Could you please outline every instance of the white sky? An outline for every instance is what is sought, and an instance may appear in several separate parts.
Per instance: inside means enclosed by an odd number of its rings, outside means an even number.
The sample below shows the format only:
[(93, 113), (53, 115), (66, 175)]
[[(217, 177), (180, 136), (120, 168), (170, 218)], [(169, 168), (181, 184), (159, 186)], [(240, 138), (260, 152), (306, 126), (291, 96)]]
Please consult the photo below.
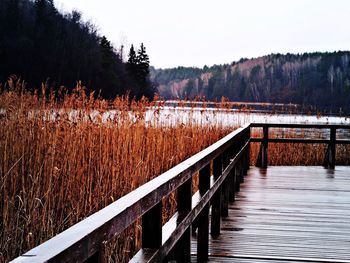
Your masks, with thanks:
[(194, 66), (201, 67), (205, 65), (221, 64), (236, 61), (243, 57), (255, 57), (275, 53), (299, 53), (317, 51), (350, 50), (350, 0), (175, 0), (55, 0), (56, 7), (60, 10), (69, 11), (76, 9), (83, 13), (83, 19), (93, 22), (99, 29), (100, 34), (106, 35), (116, 48), (122, 44), (127, 45), (132, 43), (138, 47), (143, 42), (150, 57), (151, 64), (158, 68), (163, 68), (181, 66)]

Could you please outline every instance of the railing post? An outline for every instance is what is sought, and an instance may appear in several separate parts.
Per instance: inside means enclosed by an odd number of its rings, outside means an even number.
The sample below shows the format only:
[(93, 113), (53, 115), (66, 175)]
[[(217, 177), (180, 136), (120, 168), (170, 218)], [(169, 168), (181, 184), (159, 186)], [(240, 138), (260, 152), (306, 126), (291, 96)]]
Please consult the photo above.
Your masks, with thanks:
[[(228, 176), (224, 181), (222, 185), (221, 192), (222, 190), (221, 199), (221, 216), (223, 217), (227, 217), (228, 215), (229, 196), (229, 184), (230, 182)], [(225, 170), (229, 162), (228, 150), (227, 152), (227, 150), (223, 152), (222, 160), (223, 164), (223, 170)]]
[[(221, 207), (221, 197), (222, 199), (221, 187), (220, 187), (212, 199), (212, 203), (211, 222), (211, 236), (216, 237), (220, 235)], [(222, 172), (222, 155), (221, 155), (214, 159), (213, 164), (213, 176), (215, 181), (221, 176)]]
[(242, 182), (242, 174), (241, 169), (242, 171), (241, 164), (241, 160), (239, 160), (236, 164), (234, 168), (236, 177), (235, 186), (235, 191), (238, 192), (240, 191), (240, 185)]
[(147, 248), (156, 249), (160, 247), (162, 243), (162, 203), (161, 201), (148, 211), (142, 216), (142, 248)]
[[(245, 157), (246, 157), (244, 153), (241, 158), (238, 161), (239, 172), (238, 177), (235, 178), (239, 178), (239, 183), (243, 183), (244, 181), (244, 177), (246, 164), (245, 161), (246, 163)], [(244, 141), (242, 141), (240, 147), (241, 150), (244, 145), (245, 144)]]
[[(191, 211), (192, 205), (192, 178), (189, 179), (177, 189), (177, 210), (179, 215), (177, 219), (177, 224), (181, 223), (182, 221), (187, 215)], [(189, 227), (185, 232), (175, 246), (173, 256), (176, 262), (190, 262), (191, 258), (191, 231)]]
[[(250, 163), (250, 142), (249, 142), (246, 152), (244, 156), (245, 156), (244, 175), (247, 175), (248, 169), (249, 171)], [(251, 131), (250, 127), (248, 127), (247, 134), (245, 137), (246, 137), (246, 141), (244, 142), (248, 142), (250, 140), (251, 136)]]
[(330, 139), (330, 147), (331, 151), (330, 156), (330, 165), (329, 165), (331, 169), (334, 169), (335, 167), (336, 149), (336, 128), (334, 127), (331, 128)]
[(263, 139), (260, 148), (258, 159), (255, 166), (263, 168), (267, 168), (268, 160), (268, 126), (263, 126)]
[[(203, 209), (201, 213), (199, 214), (197, 224), (198, 222), (197, 249), (197, 262), (204, 262), (208, 260), (209, 225), (209, 203)], [(209, 164), (199, 171), (199, 193), (202, 195), (208, 191), (210, 187), (210, 164)]]
[(101, 256), (100, 252), (97, 252), (94, 254), (85, 261), (83, 262), (88, 263), (97, 263), (101, 262)]
[[(228, 181), (227, 183), (229, 187), (229, 202), (234, 202), (235, 200), (235, 192), (236, 188), (235, 185), (237, 178), (237, 174), (235, 173), (235, 169), (233, 168), (228, 175)], [(235, 156), (237, 152), (236, 149), (239, 149), (240, 145), (240, 143), (238, 142), (234, 144), (231, 149), (230, 152), (228, 163), (229, 164), (231, 160), (230, 161), (230, 157), (234, 157)]]
[(235, 169), (233, 168), (228, 176), (229, 192), (229, 202), (234, 202), (235, 200), (236, 185), (237, 179), (237, 174), (235, 173)]
[(330, 139), (325, 156), (324, 162), (324, 166), (327, 168), (334, 169), (335, 167), (336, 149), (336, 129), (335, 127), (331, 127), (330, 130)]

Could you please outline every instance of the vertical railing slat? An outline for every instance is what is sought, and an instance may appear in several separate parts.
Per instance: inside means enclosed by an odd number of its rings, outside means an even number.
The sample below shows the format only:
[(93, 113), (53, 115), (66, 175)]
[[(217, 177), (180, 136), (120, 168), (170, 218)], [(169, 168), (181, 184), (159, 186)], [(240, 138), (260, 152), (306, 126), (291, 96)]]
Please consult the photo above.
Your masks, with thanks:
[[(177, 209), (178, 213), (177, 224), (181, 223), (184, 218), (188, 215), (192, 208), (192, 178), (189, 179), (177, 189)], [(191, 231), (189, 227), (185, 232), (179, 240), (173, 250), (173, 257), (176, 262), (190, 262), (191, 258)]]
[[(221, 214), (221, 196), (222, 198), (221, 190), (221, 186), (219, 189), (213, 197), (212, 202), (211, 223), (211, 236), (216, 237), (220, 235)], [(213, 176), (215, 181), (221, 176), (222, 172), (222, 155), (221, 155), (214, 159), (213, 164)]]
[(155, 249), (159, 248), (162, 244), (162, 202), (160, 202), (152, 208), (142, 216), (142, 248), (148, 248)]
[(323, 164), (323, 166), (327, 168), (334, 169), (335, 167), (336, 149), (336, 127), (331, 127), (330, 130), (330, 137), (329, 142), (327, 147)]
[(331, 127), (330, 140), (330, 157), (329, 168), (333, 169), (335, 168), (335, 164), (336, 148), (336, 129), (335, 127)]
[[(235, 191), (236, 175), (234, 167), (230, 172), (228, 176), (228, 180), (229, 192), (229, 202), (234, 202), (235, 200)], [(237, 148), (239, 150), (240, 143), (239, 142), (235, 142), (232, 146), (229, 152), (229, 159), (228, 163), (230, 163), (230, 159), (234, 157), (238, 151), (237, 152)]]
[(268, 162), (268, 126), (263, 126), (263, 137), (260, 148), (258, 159), (255, 166), (263, 168), (267, 168)]
[[(222, 185), (221, 204), (221, 216), (224, 217), (228, 217), (228, 213), (229, 197), (229, 177), (227, 177), (224, 181)], [(223, 169), (224, 171), (229, 163), (229, 155), (227, 149), (223, 154)]]
[[(209, 204), (207, 204), (202, 211), (198, 217), (198, 221), (197, 222), (198, 226), (197, 245), (197, 262), (203, 262), (207, 261), (208, 257), (209, 227)], [(199, 191), (201, 195), (205, 194), (209, 190), (210, 186), (210, 164), (209, 164), (199, 171)]]
[[(249, 171), (250, 163), (250, 144), (249, 142), (248, 147), (244, 156), (245, 160), (244, 171), (244, 175), (247, 175), (248, 169)], [(245, 136), (246, 141), (245, 142), (249, 141), (251, 137), (251, 131), (249, 127), (247, 130), (247, 134)]]
[(241, 172), (240, 161), (238, 161), (235, 166), (234, 168), (235, 172), (236, 179), (235, 184), (235, 191), (238, 192), (240, 191), (241, 177)]
[(100, 252), (97, 252), (94, 254), (85, 261), (85, 263), (100, 263), (101, 261), (101, 256)]

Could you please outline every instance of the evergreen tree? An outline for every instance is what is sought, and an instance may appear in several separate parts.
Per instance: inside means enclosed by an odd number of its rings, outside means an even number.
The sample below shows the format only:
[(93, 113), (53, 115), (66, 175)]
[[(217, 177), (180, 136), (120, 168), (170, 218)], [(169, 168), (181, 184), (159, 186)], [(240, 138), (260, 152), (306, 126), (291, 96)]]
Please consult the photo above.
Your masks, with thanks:
[(131, 45), (128, 56), (128, 60), (126, 64), (126, 69), (128, 74), (128, 78), (131, 86), (129, 89), (130, 94), (132, 97), (137, 95), (139, 89), (137, 79), (137, 58), (135, 50), (133, 45)]
[(128, 56), (128, 60), (126, 65), (126, 69), (127, 69), (129, 75), (134, 79), (136, 78), (137, 74), (137, 65), (138, 63), (136, 53), (133, 45), (131, 45), (130, 50)]
[(152, 99), (155, 93), (155, 89), (150, 80), (149, 58), (146, 52), (145, 46), (142, 43), (141, 46), (136, 55), (136, 53), (133, 44), (131, 46), (126, 67), (127, 69), (128, 75), (133, 84), (132, 91), (131, 95), (139, 99), (143, 96), (148, 97), (146, 98)]
[(144, 96), (148, 97), (152, 95), (153, 94), (149, 94), (149, 89), (151, 85), (150, 83), (149, 76), (149, 58), (146, 52), (145, 46), (144, 46), (142, 42), (139, 51), (138, 49), (137, 60), (137, 77), (139, 85), (139, 93), (137, 97), (140, 98), (144, 95)]
[(146, 50), (143, 44), (142, 42), (139, 50), (138, 51), (137, 59), (138, 69), (140, 78), (143, 82), (147, 82), (146, 81), (149, 76), (149, 58), (146, 52)]

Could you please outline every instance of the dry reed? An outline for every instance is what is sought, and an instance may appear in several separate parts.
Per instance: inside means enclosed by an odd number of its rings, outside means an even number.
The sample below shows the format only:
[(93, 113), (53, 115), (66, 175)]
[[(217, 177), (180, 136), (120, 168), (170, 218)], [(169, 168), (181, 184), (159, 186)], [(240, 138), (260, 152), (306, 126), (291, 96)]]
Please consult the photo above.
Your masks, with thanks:
[[(116, 200), (127, 193), (216, 141), (232, 130), (232, 128), (178, 123), (170, 127), (162, 127), (147, 124), (145, 120), (145, 111), (154, 105), (144, 100), (139, 102), (131, 101), (126, 97), (109, 102), (86, 95), (80, 84), (72, 94), (60, 94), (61, 100), (57, 101), (53, 93), (48, 94), (44, 86), (40, 94), (26, 92), (20, 80), (10, 79), (5, 88), (0, 89), (0, 226), (0, 262), (7, 261), (21, 254)], [(278, 145), (269, 146), (270, 164), (320, 164), (323, 152), (323, 145), (316, 149), (312, 146)], [(139, 247), (139, 221), (122, 235), (105, 246), (105, 260), (111, 262), (120, 262), (130, 258), (135, 248)], [(174, 207), (173, 198), (165, 202), (166, 211), (164, 217), (169, 217)], [(103, 120), (102, 115), (111, 109), (116, 110), (115, 114)], [(252, 165), (256, 158), (257, 146), (252, 144)], [(342, 156), (349, 156), (349, 148), (341, 148)]]
[[(81, 87), (77, 88), (73, 94), (67, 95), (60, 101), (56, 101), (54, 94), (45, 94), (45, 88), (40, 95), (23, 91), (21, 82), (8, 82), (9, 89), (2, 91), (0, 95), (0, 106), (2, 110), (0, 122), (0, 194), (1, 231), (0, 242), (0, 262), (7, 261), (32, 248), (119, 198), (139, 186), (216, 141), (229, 132), (228, 128), (224, 129), (207, 126), (177, 124), (171, 127), (153, 127), (145, 124), (144, 113), (151, 104), (144, 100), (139, 102), (131, 101), (127, 98), (118, 98), (112, 102), (96, 99), (92, 96), (87, 96)], [(121, 251), (120, 258), (108, 257), (109, 261), (119, 261), (130, 256), (130, 248), (138, 246), (136, 240), (128, 231), (123, 238), (119, 238), (117, 249)], [(112, 118), (102, 121), (101, 115), (111, 108), (118, 112)]]

